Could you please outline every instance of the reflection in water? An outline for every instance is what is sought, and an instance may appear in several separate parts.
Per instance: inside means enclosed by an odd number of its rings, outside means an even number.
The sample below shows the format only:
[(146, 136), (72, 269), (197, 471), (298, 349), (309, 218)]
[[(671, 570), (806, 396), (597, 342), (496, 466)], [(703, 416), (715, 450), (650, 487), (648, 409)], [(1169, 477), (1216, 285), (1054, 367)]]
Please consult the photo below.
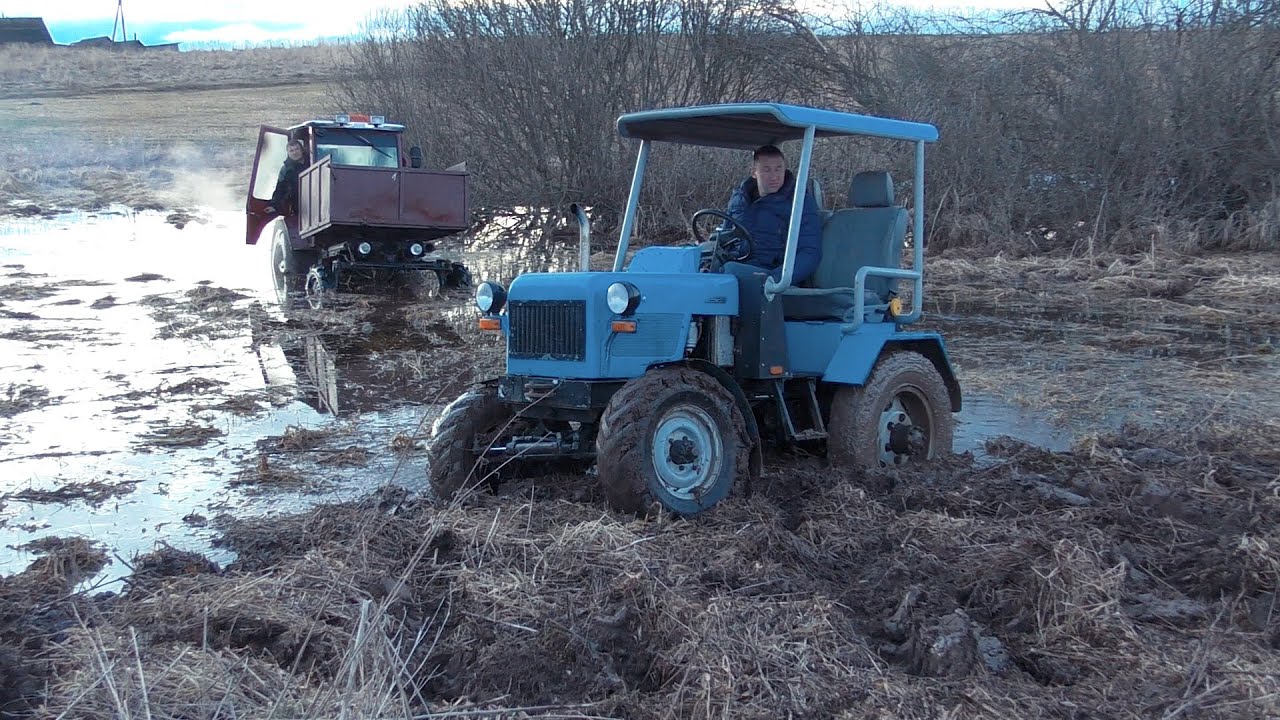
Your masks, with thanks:
[(354, 416), (383, 411), (397, 406), (413, 404), (415, 396), (411, 389), (418, 379), (424, 359), (430, 357), (432, 347), (446, 341), (439, 335), (453, 333), (446, 327), (430, 326), (423, 332), (409, 322), (408, 313), (414, 309), (413, 303), (383, 299), (371, 302), (360, 316), (339, 324), (324, 325), (308, 321), (305, 312), (294, 314), (285, 329), (270, 332), (259, 326), (254, 327), (253, 346), (258, 358), (264, 384), (270, 388), (296, 388), (296, 398), (320, 413), (337, 416)]

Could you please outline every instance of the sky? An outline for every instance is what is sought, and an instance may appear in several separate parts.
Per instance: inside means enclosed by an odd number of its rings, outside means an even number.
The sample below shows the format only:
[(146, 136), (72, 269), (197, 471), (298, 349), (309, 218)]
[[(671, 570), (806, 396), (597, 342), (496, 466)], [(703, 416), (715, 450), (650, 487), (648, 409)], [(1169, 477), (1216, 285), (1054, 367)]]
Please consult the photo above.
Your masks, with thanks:
[[(308, 43), (320, 39), (359, 35), (364, 21), (375, 11), (389, 9), (400, 9), (416, 3), (411, 0), (349, 0), (334, 2), (323, 0), (215, 0), (200, 2), (189, 0), (125, 0), (123, 4), (129, 39), (136, 37), (145, 44), (181, 42), (185, 46), (219, 44), (238, 46), (272, 43)], [(118, 0), (0, 0), (0, 17), (43, 17), (55, 42), (70, 43), (86, 38), (112, 35)], [(979, 7), (1000, 10), (1042, 5), (1034, 0), (896, 0), (901, 5), (947, 9)]]

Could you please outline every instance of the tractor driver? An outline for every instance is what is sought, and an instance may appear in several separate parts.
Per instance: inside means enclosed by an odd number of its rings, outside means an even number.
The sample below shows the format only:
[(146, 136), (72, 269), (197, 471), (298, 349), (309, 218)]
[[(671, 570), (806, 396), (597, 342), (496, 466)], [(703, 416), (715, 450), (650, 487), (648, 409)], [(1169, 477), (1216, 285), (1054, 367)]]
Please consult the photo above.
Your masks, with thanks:
[[(787, 169), (785, 155), (775, 145), (763, 145), (753, 152), (751, 174), (733, 191), (726, 212), (751, 233), (755, 250), (742, 262), (725, 263), (724, 271), (732, 273), (768, 271), (775, 280), (780, 280), (792, 204), (795, 191), (795, 176)], [(817, 267), (821, 258), (821, 219), (817, 203), (811, 193), (806, 192), (803, 203), (792, 282), (797, 285), (810, 277)]]
[(267, 214), (280, 213), (287, 216), (292, 216), (296, 214), (299, 182), (299, 175), (306, 167), (306, 157), (305, 146), (300, 139), (295, 138), (288, 141), (287, 148), (287, 157), (282, 166), (270, 202), (266, 209)]

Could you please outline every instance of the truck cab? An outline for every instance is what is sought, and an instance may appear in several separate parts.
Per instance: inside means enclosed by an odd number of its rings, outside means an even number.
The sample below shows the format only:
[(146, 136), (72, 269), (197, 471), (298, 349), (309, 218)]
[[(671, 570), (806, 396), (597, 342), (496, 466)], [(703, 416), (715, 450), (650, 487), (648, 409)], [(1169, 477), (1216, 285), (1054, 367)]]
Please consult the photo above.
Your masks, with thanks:
[[(246, 244), (254, 245), (266, 234), (272, 242), (271, 270), (277, 289), (284, 293), (300, 288), (314, 307), (337, 288), (341, 275), (352, 273), (432, 274), (440, 287), (470, 285), (466, 268), (437, 254), (435, 245), (440, 239), (465, 231), (470, 223), (468, 176), (463, 165), (440, 170), (424, 169), (419, 148), (406, 146), (405, 126), (386, 122), (382, 115), (340, 114), (331, 119), (314, 119), (286, 129), (261, 126), (246, 201)], [(287, 144), (297, 139), (304, 148), (303, 170), (299, 173), (296, 206), (284, 212), (271, 204), (287, 155)]]

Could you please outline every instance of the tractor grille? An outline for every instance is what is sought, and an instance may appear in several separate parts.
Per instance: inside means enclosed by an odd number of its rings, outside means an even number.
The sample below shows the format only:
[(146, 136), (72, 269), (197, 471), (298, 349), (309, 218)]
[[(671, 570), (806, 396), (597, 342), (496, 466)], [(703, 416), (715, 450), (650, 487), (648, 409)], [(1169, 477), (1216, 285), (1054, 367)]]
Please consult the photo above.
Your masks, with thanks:
[(580, 301), (513, 301), (509, 307), (509, 357), (522, 359), (548, 359), (582, 361), (585, 357), (586, 333), (586, 302)]

